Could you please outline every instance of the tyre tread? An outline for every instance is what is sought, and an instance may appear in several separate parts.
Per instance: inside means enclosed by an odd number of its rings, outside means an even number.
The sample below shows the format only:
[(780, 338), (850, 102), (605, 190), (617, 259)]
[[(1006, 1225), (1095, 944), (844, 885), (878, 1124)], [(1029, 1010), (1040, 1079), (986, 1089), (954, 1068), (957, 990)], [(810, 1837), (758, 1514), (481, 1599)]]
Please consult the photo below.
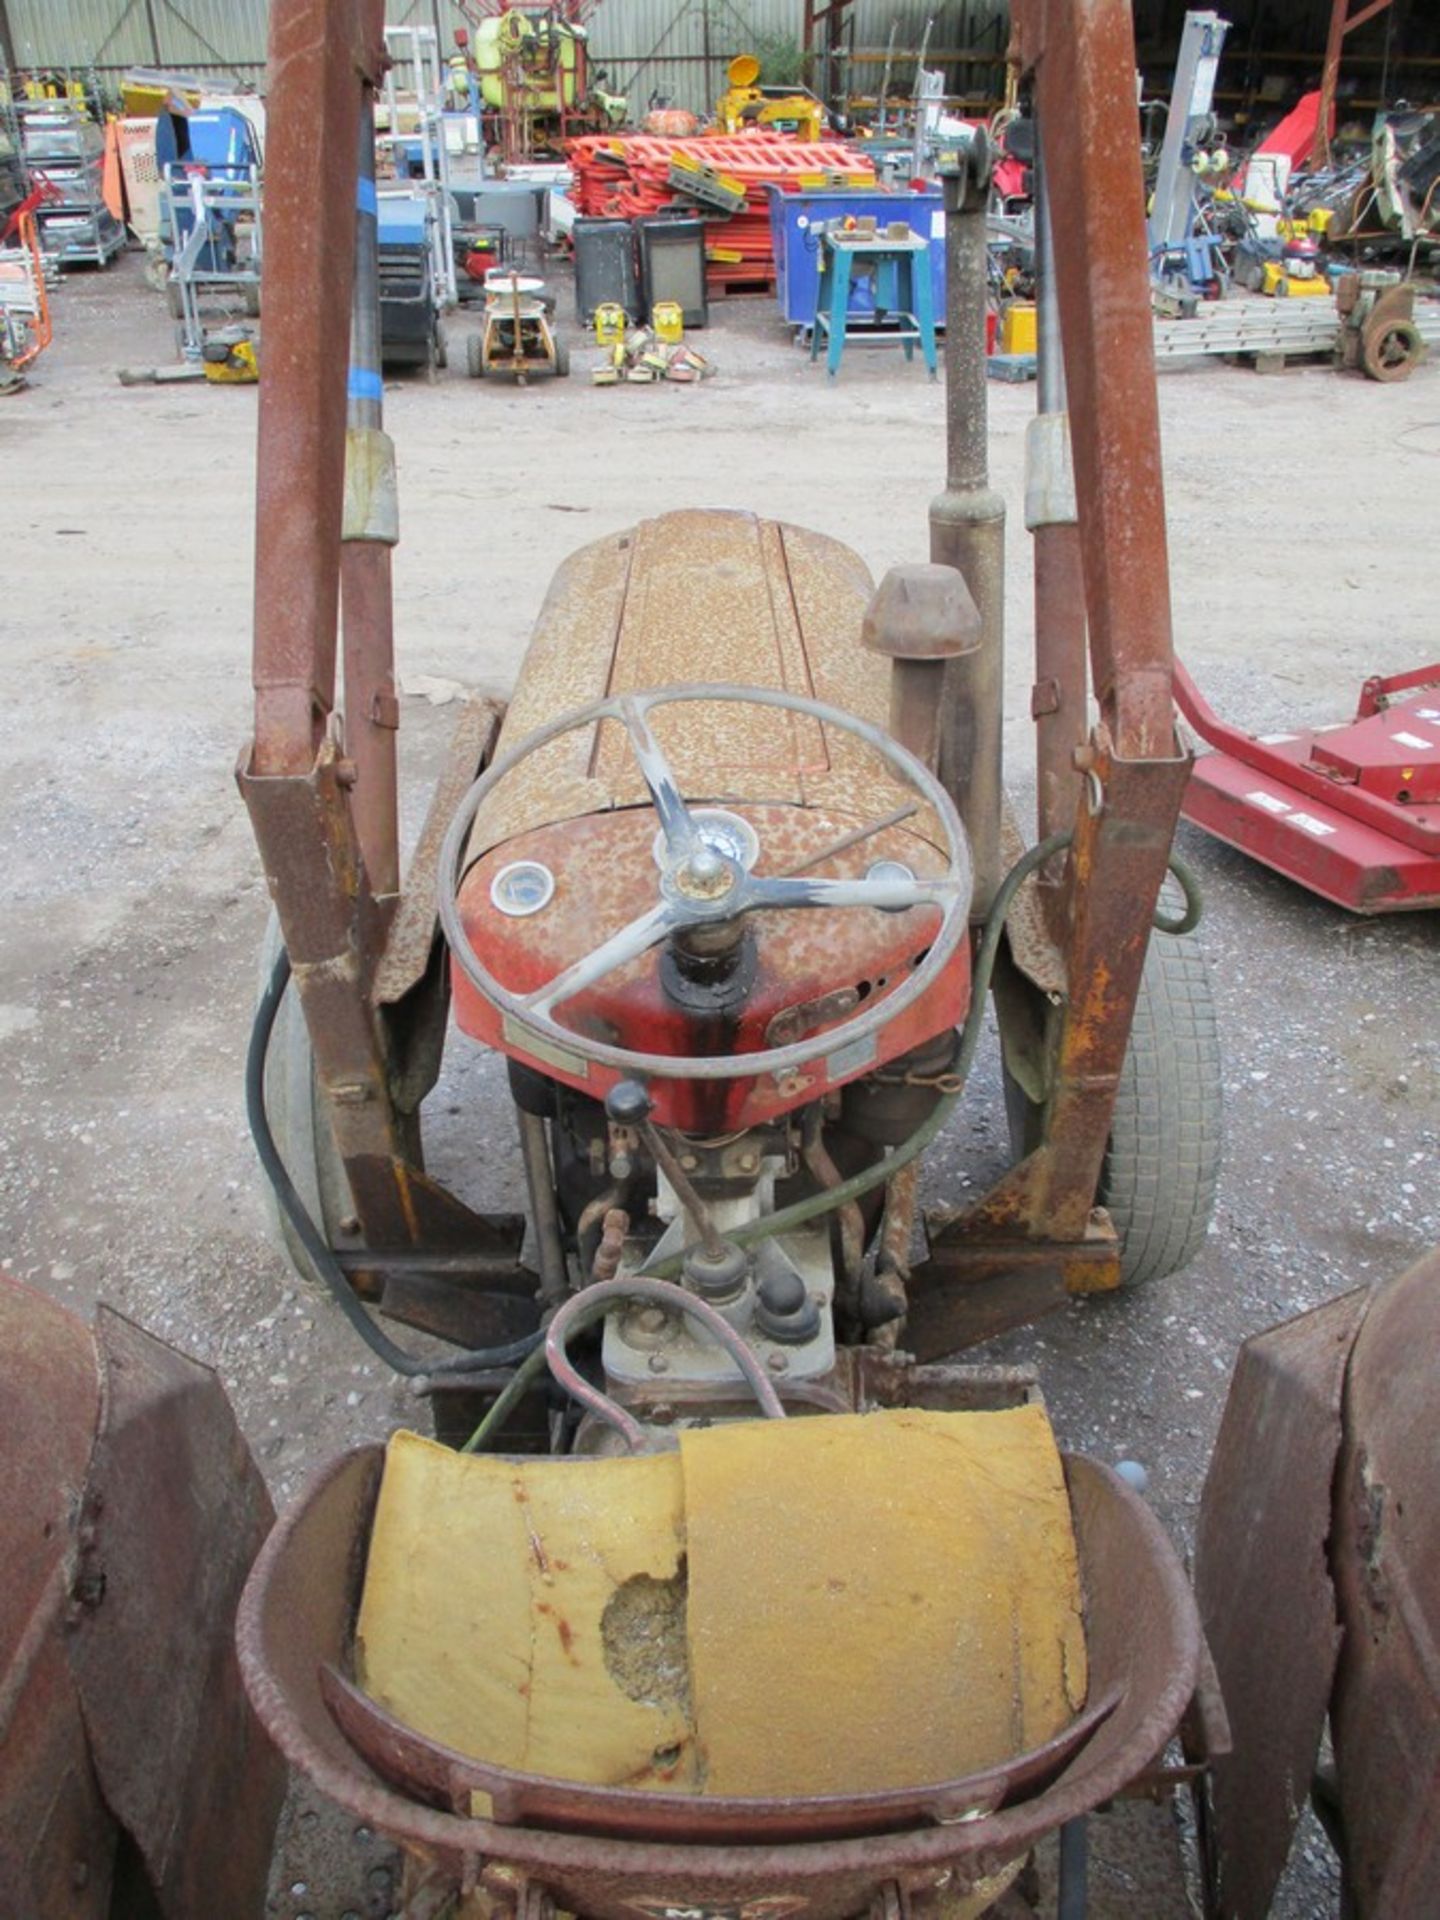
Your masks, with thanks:
[(1151, 937), (1096, 1199), (1109, 1210), (1122, 1244), (1122, 1285), (1130, 1288), (1181, 1270), (1196, 1256), (1206, 1234), (1213, 1211), (1221, 1159), (1223, 1104), (1218, 1026), (1208, 971), (1201, 948), (1192, 937), (1154, 933)]

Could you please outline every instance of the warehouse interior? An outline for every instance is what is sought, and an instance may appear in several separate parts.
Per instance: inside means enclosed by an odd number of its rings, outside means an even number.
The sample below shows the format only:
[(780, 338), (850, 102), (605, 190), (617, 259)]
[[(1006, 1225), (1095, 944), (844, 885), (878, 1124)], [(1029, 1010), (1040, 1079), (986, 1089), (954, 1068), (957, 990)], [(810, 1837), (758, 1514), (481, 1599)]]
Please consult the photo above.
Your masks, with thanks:
[(0, 848), (0, 1870), (0, 1910), (35, 1920), (1423, 1920), (1440, 1865), (1440, 1385), (1440, 686), (1434, 534), (1440, 398), (1440, 14), (1420, 0), (904, 0), (0, 0)]

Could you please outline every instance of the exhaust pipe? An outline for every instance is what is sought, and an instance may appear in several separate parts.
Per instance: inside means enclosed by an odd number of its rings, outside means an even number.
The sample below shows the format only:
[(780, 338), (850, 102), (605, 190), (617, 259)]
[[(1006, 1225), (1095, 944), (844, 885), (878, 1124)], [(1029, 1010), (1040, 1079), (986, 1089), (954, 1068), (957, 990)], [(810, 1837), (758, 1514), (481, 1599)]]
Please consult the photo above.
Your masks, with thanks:
[(930, 554), (932, 562), (958, 569), (980, 614), (980, 644), (948, 661), (940, 747), (940, 776), (952, 796), (970, 837), (975, 877), (972, 918), (984, 921), (1001, 877), (1001, 846), (1004, 611), (1004, 501), (988, 484), (985, 324), (987, 289), (987, 200), (993, 157), (987, 135), (980, 129), (966, 150), (942, 158), (946, 235), (946, 486), (930, 506)]

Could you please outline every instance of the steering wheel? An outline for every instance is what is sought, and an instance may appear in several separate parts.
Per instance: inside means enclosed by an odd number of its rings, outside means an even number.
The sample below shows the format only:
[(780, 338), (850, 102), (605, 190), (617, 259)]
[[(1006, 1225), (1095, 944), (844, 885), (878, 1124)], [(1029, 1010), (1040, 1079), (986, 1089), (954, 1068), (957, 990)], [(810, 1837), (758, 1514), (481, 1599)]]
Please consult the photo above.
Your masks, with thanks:
[[(833, 1055), (861, 1045), (920, 998), (939, 976), (967, 931), (972, 882), (969, 854), (958, 812), (936, 776), (880, 728), (819, 701), (777, 690), (718, 684), (679, 686), (607, 698), (566, 714), (533, 732), (480, 776), (462, 800), (443, 843), (439, 861), (438, 911), (449, 946), (467, 979), (519, 1032), (629, 1076), (715, 1080), (789, 1073), (823, 1053)], [(488, 971), (470, 944), (457, 904), (462, 861), (470, 829), (483, 803), (520, 763), (557, 738), (608, 719), (624, 726), (663, 832), (657, 903), (539, 988), (525, 994), (511, 993)], [(674, 934), (753, 911), (868, 907), (897, 912), (924, 904), (941, 908), (942, 922), (922, 961), (894, 991), (854, 1016), (796, 1043), (735, 1055), (684, 1056), (644, 1053), (594, 1040), (557, 1021), (554, 1008)], [(792, 711), (860, 738), (935, 812), (945, 837), (946, 871), (933, 880), (907, 876), (843, 879), (756, 876), (727, 852), (705, 841), (646, 718), (653, 708), (693, 701), (732, 702)], [(863, 1053), (846, 1070), (870, 1063)]]

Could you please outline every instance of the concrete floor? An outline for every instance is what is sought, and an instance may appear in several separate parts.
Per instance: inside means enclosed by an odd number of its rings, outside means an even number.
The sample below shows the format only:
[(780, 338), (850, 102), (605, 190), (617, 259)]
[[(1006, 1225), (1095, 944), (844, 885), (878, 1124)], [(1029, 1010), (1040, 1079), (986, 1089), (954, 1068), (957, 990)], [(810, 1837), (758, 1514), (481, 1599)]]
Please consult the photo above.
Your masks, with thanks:
[[(285, 1268), (268, 1237), (239, 1085), (267, 900), (232, 767), (247, 728), (254, 390), (120, 387), (116, 367), (172, 362), (171, 325), (132, 257), (60, 289), (55, 341), (28, 390), (0, 406), (5, 585), (0, 600), (0, 1059), (11, 1091), (0, 1114), (0, 1259), (82, 1312), (101, 1296), (220, 1371), (279, 1502), (326, 1456), (414, 1417), (413, 1405)], [(1207, 885), (1204, 928), (1226, 1048), (1228, 1155), (1209, 1246), (1191, 1271), (1124, 1302), (1078, 1306), (1001, 1349), (1037, 1361), (1064, 1445), (1147, 1463), (1157, 1510), (1186, 1544), (1237, 1345), (1249, 1332), (1404, 1266), (1440, 1237), (1440, 1032), (1435, 1021), (1440, 915), (1354, 920), (1185, 829), (1181, 841)], [(821, 528), (853, 544), (875, 571), (926, 552), (926, 507), (943, 470), (941, 393), (896, 357), (855, 355), (834, 387), (797, 352), (766, 299), (723, 303), (700, 343), (718, 371), (703, 387), (591, 389), (577, 341), (575, 379), (518, 392), (465, 380), (458, 320), (446, 377), (397, 379), (385, 396), (400, 459), (403, 539), (395, 565), (408, 818), (413, 831), (449, 728), (445, 697), (460, 686), (506, 691), (552, 568), (576, 545), (677, 504), (740, 505)], [(1434, 540), (1440, 373), (1385, 388), (1316, 367), (1272, 377), (1203, 364), (1161, 376), (1177, 645), (1219, 709), (1255, 730), (1349, 716), (1361, 678), (1436, 657)], [(284, 1916), (386, 1913), (393, 1898), (388, 1856), (301, 1796), (286, 1829), (271, 1910)], [(991, 388), (993, 475), (1011, 503), (1008, 743), (1016, 796), (1028, 795), (1029, 554), (1020, 514), (1023, 440), (1034, 388)], [(518, 1166), (503, 1147), (494, 1065), (464, 1056), (432, 1102), (437, 1153), (490, 1203), (518, 1203)], [(994, 1054), (985, 1055), (967, 1106), (925, 1173), (930, 1198), (956, 1198), (1004, 1162)], [(1337, 1876), (1323, 1840), (1306, 1834), (1280, 1910), (1292, 1920), (1337, 1912)], [(1117, 1882), (1115, 1912), (1141, 1911)]]

